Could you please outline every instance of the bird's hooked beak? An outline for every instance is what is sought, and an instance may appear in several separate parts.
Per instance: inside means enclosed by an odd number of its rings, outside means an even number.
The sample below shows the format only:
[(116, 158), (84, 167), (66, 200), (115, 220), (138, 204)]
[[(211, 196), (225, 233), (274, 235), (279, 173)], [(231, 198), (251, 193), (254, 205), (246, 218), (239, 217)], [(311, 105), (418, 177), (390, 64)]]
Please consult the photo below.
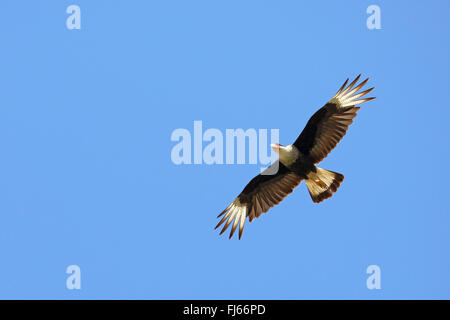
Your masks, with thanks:
[(275, 144), (271, 144), (271, 147), (275, 152), (276, 153), (279, 155), (279, 153), (281, 146), (279, 143), (273, 143)]

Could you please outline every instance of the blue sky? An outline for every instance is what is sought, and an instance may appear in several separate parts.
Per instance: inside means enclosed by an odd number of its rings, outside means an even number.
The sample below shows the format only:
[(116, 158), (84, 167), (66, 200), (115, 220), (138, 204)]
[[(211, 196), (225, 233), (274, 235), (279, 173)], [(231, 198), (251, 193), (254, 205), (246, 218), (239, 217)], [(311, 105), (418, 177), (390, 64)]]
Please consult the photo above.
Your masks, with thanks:
[[(0, 298), (51, 299), (381, 299), (450, 299), (449, 132), (449, 3), (445, 1), (170, 1), (2, 1), (0, 5), (0, 194)], [(321, 204), (313, 204), (303, 182), (283, 203), (246, 226), (242, 241), (217, 235), (216, 217), (259, 170), (259, 165), (175, 165), (171, 160), (171, 133), (179, 127), (193, 131), (193, 121), (201, 120), (205, 129), (252, 128), (279, 128), (281, 144), (293, 143), (311, 115), (334, 94), (345, 79), (360, 73), (369, 77), (377, 99), (364, 105), (344, 139), (319, 166), (345, 174), (346, 179), (335, 195)], [(65, 270), (70, 264), (81, 267), (81, 290), (67, 290)], [(66, 29), (67, 7), (73, 3), (81, 7), (81, 30)], [(366, 289), (366, 267), (377, 264), (381, 270), (381, 290)], [(368, 30), (366, 8), (373, 3), (381, 8), (381, 30)]]

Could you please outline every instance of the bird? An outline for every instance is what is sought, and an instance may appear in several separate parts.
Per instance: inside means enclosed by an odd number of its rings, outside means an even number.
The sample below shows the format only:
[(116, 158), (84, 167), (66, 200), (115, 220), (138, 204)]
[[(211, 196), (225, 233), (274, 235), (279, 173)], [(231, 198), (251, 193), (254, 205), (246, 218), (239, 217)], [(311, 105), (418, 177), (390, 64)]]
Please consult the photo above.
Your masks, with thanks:
[(232, 223), (229, 239), (231, 239), (239, 224), (239, 239), (241, 239), (247, 217), (250, 223), (274, 206), (278, 204), (287, 196), (304, 180), (313, 202), (319, 203), (333, 195), (340, 186), (345, 177), (340, 173), (320, 168), (315, 165), (320, 162), (332, 151), (344, 136), (356, 116), (361, 104), (375, 99), (375, 97), (361, 98), (374, 89), (374, 87), (361, 92), (358, 91), (369, 81), (369, 77), (356, 86), (355, 85), (361, 77), (361, 73), (347, 86), (348, 78), (333, 97), (322, 107), (314, 113), (307, 123), (305, 127), (293, 144), (284, 146), (277, 143), (270, 145), (279, 158), (269, 167), (250, 181), (232, 203), (227, 206), (216, 218), (223, 216), (215, 228), (216, 229), (225, 222), (220, 234), (221, 236)]

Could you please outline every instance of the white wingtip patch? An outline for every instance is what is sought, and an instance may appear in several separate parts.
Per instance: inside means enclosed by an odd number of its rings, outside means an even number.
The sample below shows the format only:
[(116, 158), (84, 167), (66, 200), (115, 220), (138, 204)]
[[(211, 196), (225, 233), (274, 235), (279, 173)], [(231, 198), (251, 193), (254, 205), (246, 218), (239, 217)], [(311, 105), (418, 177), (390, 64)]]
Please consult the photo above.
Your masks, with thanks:
[(328, 103), (336, 104), (340, 108), (354, 106), (375, 99), (374, 97), (357, 100), (368, 93), (375, 88), (371, 88), (365, 91), (357, 93), (368, 81), (369, 77), (354, 88), (353, 87), (359, 79), (360, 74), (356, 79), (345, 88), (344, 88), (348, 80), (344, 84)]
[(239, 199), (235, 199), (231, 205), (224, 211), (225, 215), (218, 224), (215, 228), (217, 229), (222, 223), (226, 222), (223, 228), (219, 234), (223, 234), (232, 223), (232, 226), (229, 238), (233, 236), (239, 224), (239, 240), (242, 236), (244, 227), (247, 214), (247, 206), (240, 203)]

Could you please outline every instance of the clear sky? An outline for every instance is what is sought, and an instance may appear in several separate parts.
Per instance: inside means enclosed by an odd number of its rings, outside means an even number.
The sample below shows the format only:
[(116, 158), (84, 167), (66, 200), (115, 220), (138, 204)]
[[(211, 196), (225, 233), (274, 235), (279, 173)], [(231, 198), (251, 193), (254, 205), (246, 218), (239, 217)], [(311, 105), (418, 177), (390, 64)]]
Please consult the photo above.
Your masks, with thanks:
[[(450, 2), (446, 1), (195, 1), (31, 1), (1, 0), (0, 5), (0, 298), (55, 299), (131, 298), (136, 299), (371, 299), (450, 298), (449, 105)], [(361, 73), (369, 77), (377, 99), (364, 105), (343, 140), (319, 166), (345, 174), (345, 181), (334, 196), (320, 204), (313, 204), (303, 182), (296, 191), (268, 213), (246, 225), (242, 240), (229, 239), (214, 230), (217, 214), (229, 204), (251, 178), (259, 172), (260, 165), (175, 165), (171, 159), (171, 132), (180, 127), (193, 132), (194, 120), (202, 121), (204, 129), (279, 128), (281, 144), (292, 144), (312, 114), (335, 93), (345, 79)], [(66, 289), (66, 269), (70, 264), (81, 267), (81, 290)], [(68, 30), (66, 8), (73, 3), (81, 8), (81, 29)], [(368, 30), (366, 7), (374, 4), (381, 8), (381, 29)], [(381, 289), (368, 290), (366, 267), (377, 264), (381, 271)]]

